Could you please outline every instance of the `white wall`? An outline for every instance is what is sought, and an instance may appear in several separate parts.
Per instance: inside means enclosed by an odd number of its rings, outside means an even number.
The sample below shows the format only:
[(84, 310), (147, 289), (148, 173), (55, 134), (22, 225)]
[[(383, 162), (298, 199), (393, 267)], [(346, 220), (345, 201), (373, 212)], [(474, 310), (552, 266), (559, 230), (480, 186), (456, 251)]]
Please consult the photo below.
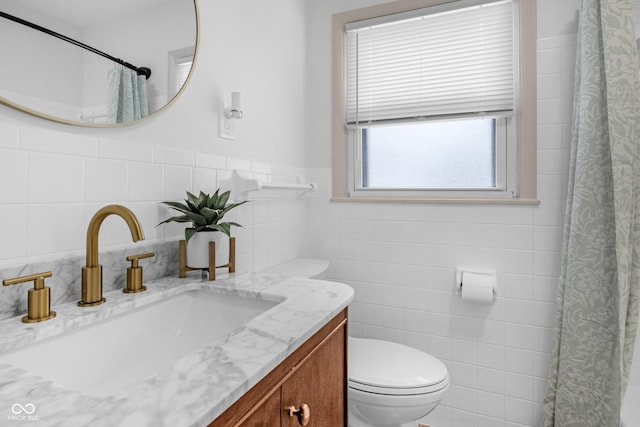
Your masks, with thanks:
[[(82, 50), (63, 41), (4, 18), (0, 18), (0, 40), (3, 40), (0, 50), (3, 60), (3, 65), (0, 69), (0, 95), (17, 102), (26, 107), (37, 108), (50, 100), (55, 100), (76, 111), (82, 106), (82, 86), (72, 84), (82, 79)], [(20, 18), (29, 17), (35, 23), (48, 28), (55, 28), (61, 33), (73, 38), (79, 38), (81, 29), (25, 7), (21, 2), (5, 2), (0, 5), (2, 11)], [(66, 75), (65, 79), (54, 78), (60, 75)], [(15, 93), (22, 94), (17, 97)]]
[[(310, 247), (311, 255), (332, 260), (331, 278), (349, 283), (357, 290), (351, 310), (350, 334), (359, 336), (389, 339), (425, 350), (444, 360), (450, 369), (452, 385), (444, 402), (428, 419), (430, 425), (441, 427), (533, 426), (538, 424), (547, 370), (557, 279), (559, 272), (572, 98), (577, 1), (538, 0), (538, 186), (539, 206), (514, 206), (328, 202), (328, 193), (315, 199), (311, 207), (312, 222)], [(309, 97), (310, 101), (308, 163), (326, 190), (330, 182), (330, 118), (331, 68), (330, 45), (331, 13), (382, 2), (371, 0), (308, 2), (309, 30)], [(454, 273), (457, 266), (493, 268), (498, 272), (499, 299), (490, 308), (463, 303), (454, 293)]]
[[(201, 18), (200, 53), (190, 85), (173, 107), (157, 117), (129, 127), (114, 129), (96, 129), (67, 126), (39, 119), (0, 105), (0, 265), (9, 266), (84, 252), (87, 222), (98, 208), (109, 203), (121, 203), (130, 207), (140, 218), (147, 240), (175, 239), (181, 234), (175, 226), (155, 226), (164, 217), (158, 201), (183, 199), (185, 190), (214, 190), (218, 182), (235, 169), (254, 172), (262, 179), (293, 179), (304, 174), (305, 62), (304, 4), (298, 0), (282, 0), (273, 5), (249, 0), (229, 2), (199, 1)], [(237, 230), (240, 268), (258, 270), (301, 253), (306, 229), (304, 222), (304, 202), (277, 196), (243, 206), (237, 214), (239, 222), (248, 227)], [(231, 141), (218, 138), (218, 116), (221, 100), (235, 90), (243, 91), (245, 117), (237, 123), (237, 140)], [(109, 218), (102, 227), (100, 246), (129, 244), (130, 238), (120, 220)]]

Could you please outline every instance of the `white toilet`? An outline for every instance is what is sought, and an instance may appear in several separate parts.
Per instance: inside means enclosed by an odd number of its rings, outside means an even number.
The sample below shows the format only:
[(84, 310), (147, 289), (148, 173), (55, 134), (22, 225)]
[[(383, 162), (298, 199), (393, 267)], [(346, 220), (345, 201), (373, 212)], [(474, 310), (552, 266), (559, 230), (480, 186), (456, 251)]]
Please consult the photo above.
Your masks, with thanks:
[[(397, 427), (406, 425), (417, 426), (415, 422), (428, 414), (439, 404), (449, 385), (449, 376), (446, 366), (437, 358), (411, 347), (387, 341), (349, 337), (348, 360), (348, 393), (349, 427), (369, 427), (374, 426)], [(323, 278), (329, 265), (329, 261), (309, 259), (296, 259), (267, 270), (267, 274), (313, 278)]]
[(387, 341), (349, 337), (348, 374), (349, 425), (353, 427), (386, 426), (401, 426), (411, 422), (414, 427), (415, 422), (430, 413), (440, 402), (449, 385), (449, 378), (446, 366), (437, 358), (411, 347)]

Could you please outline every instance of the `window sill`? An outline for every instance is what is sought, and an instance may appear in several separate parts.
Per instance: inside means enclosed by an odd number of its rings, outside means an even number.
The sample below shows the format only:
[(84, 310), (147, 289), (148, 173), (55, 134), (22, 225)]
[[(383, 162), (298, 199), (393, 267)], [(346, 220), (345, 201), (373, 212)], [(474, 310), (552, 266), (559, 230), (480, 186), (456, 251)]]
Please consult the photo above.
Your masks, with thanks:
[(482, 204), (497, 205), (539, 205), (540, 201), (536, 199), (466, 199), (438, 198), (371, 198), (359, 197), (355, 198), (343, 197), (332, 197), (329, 201), (342, 203), (346, 202), (383, 203), (414, 203), (437, 204), (463, 204), (478, 205)]

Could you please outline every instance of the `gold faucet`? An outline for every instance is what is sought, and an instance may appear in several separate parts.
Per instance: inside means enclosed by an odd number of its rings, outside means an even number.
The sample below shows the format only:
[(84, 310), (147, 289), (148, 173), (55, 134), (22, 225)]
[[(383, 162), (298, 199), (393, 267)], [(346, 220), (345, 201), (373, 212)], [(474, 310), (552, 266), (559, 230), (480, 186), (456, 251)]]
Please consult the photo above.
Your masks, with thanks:
[(89, 223), (87, 231), (86, 258), (86, 266), (82, 268), (82, 298), (77, 305), (82, 307), (99, 305), (106, 301), (102, 294), (102, 267), (98, 262), (98, 236), (100, 227), (105, 218), (112, 214), (117, 215), (124, 219), (129, 227), (133, 241), (143, 240), (144, 236), (140, 225), (134, 214), (126, 207), (119, 205), (108, 205), (97, 211)]

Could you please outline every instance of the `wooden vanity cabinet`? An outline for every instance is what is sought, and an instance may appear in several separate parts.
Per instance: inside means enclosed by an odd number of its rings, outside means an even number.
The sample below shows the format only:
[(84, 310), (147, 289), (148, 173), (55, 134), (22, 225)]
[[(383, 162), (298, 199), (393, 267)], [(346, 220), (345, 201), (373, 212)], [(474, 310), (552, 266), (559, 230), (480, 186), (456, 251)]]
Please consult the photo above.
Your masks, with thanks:
[(266, 427), (291, 427), (303, 425), (297, 415), (290, 416), (288, 407), (299, 409), (305, 403), (309, 409), (309, 418), (308, 427), (334, 427), (347, 426), (347, 355), (346, 351), (347, 339), (347, 308), (305, 342), (292, 354), (209, 425), (209, 427), (245, 426)]

